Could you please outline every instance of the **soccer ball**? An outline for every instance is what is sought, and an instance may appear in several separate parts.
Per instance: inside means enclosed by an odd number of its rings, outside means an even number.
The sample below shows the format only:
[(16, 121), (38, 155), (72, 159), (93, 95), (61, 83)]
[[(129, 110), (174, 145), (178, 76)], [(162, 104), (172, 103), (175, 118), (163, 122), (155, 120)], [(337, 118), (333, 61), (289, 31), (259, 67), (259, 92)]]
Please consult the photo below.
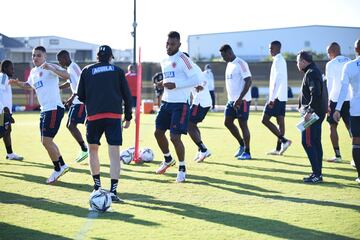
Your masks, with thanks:
[(139, 158), (144, 162), (150, 162), (154, 160), (154, 155), (153, 151), (149, 148), (143, 148), (145, 149), (141, 149), (139, 153)]
[(103, 190), (99, 189), (100, 190), (93, 191), (90, 195), (89, 203), (91, 208), (92, 209), (96, 211), (103, 212), (110, 208), (112, 202), (110, 194)]
[(121, 150), (120, 156), (120, 160), (122, 160), (124, 164), (130, 164), (134, 157), (134, 150), (131, 149), (133, 148), (129, 148), (127, 149), (126, 149), (122, 151)]

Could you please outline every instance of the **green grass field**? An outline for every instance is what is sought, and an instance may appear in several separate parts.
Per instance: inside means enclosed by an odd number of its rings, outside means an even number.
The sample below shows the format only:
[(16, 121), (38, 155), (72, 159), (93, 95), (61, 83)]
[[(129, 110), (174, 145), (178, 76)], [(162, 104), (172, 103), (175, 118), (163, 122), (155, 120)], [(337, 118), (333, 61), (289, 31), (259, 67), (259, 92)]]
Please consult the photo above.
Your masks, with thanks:
[[(21, 162), (5, 160), (5, 147), (0, 143), (0, 239), (133, 239), (193, 239), (301, 239), (305, 240), (322, 239), (360, 239), (360, 186), (355, 182), (356, 170), (350, 166), (351, 154), (351, 142), (342, 122), (339, 126), (340, 144), (344, 161), (338, 164), (323, 162), (324, 183), (316, 185), (305, 185), (301, 179), (310, 172), (311, 168), (300, 142), (300, 134), (294, 126), (299, 120), (297, 113), (288, 113), (286, 120), (287, 128), (287, 136), (294, 142), (284, 156), (266, 156), (266, 152), (274, 148), (276, 139), (261, 123), (261, 112), (251, 112), (249, 123), (251, 134), (251, 151), (254, 159), (250, 161), (239, 161), (232, 157), (238, 145), (223, 125), (223, 113), (209, 113), (204, 122), (200, 125), (204, 142), (214, 154), (203, 163), (199, 164), (192, 161), (197, 149), (188, 136), (182, 136), (186, 146), (187, 182), (182, 184), (175, 183), (177, 167), (170, 168), (165, 175), (155, 175), (154, 172), (163, 158), (153, 136), (155, 115), (141, 115), (141, 147), (149, 147), (154, 150), (156, 159), (153, 163), (138, 165), (124, 165), (118, 190), (126, 204), (112, 204), (113, 212), (100, 214), (88, 212), (88, 200), (93, 184), (87, 164), (77, 164), (73, 162), (78, 152), (79, 148), (65, 126), (65, 117), (60, 131), (55, 139), (65, 160), (71, 166), (71, 171), (65, 175), (55, 185), (46, 185), (45, 181), (52, 171), (52, 164), (40, 141), (38, 126), (39, 113), (14, 113), (16, 123), (13, 127), (13, 150), (26, 158)], [(106, 143), (103, 139), (100, 151), (102, 184), (105, 189), (109, 189), (109, 163)], [(323, 125), (323, 138), (324, 158), (333, 157), (326, 121)], [(124, 148), (134, 145), (134, 122), (131, 128), (124, 131)], [(85, 126), (79, 126), (83, 132)]]

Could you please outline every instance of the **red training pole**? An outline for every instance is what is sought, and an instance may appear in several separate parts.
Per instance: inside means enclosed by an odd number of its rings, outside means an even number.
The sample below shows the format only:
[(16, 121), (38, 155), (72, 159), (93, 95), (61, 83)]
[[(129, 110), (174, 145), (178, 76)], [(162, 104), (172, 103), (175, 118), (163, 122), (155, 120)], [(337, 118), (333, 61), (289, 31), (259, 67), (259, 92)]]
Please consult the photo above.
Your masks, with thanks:
[(139, 157), (139, 145), (140, 125), (140, 110), (141, 102), (142, 74), (141, 55), (141, 48), (139, 48), (139, 60), (137, 70), (137, 93), (136, 98), (137, 100), (136, 105), (135, 122), (136, 126), (135, 131), (135, 146), (134, 161), (135, 163), (139, 163), (140, 162)]

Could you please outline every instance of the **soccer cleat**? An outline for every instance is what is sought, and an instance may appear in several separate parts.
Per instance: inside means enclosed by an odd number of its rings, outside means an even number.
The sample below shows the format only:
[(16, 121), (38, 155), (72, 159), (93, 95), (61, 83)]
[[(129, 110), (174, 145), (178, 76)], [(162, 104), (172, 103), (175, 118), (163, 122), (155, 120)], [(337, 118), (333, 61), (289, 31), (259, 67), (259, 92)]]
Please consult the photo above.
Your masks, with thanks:
[(355, 161), (353, 159), (350, 164), (351, 164), (352, 167), (356, 168)]
[(116, 194), (112, 192), (110, 192), (111, 199), (113, 203), (124, 203), (124, 200), (122, 199)]
[(336, 156), (332, 158), (327, 160), (327, 162), (338, 163), (342, 161), (341, 157), (336, 157)]
[(165, 173), (167, 169), (171, 166), (174, 166), (176, 162), (175, 159), (171, 159), (171, 161), (169, 162), (164, 161), (162, 162), (160, 167), (156, 170), (156, 174), (161, 174)]
[(360, 177), (359, 177), (355, 179), (356, 182), (360, 184)]
[(198, 154), (198, 157), (196, 161), (198, 163), (202, 162), (203, 160), (204, 162), (204, 159), (211, 156), (211, 152), (208, 150), (205, 152), (201, 152), (201, 150)]
[(236, 153), (235, 153), (234, 157), (238, 157), (242, 155), (245, 149), (243, 146), (240, 146)]
[(291, 144), (292, 142), (289, 140), (285, 141), (287, 142), (281, 144), (281, 149), (279, 153), (279, 155), (282, 155), (288, 148)]
[(6, 155), (6, 159), (11, 160), (16, 160), (20, 161), (23, 160), (23, 157), (18, 155), (14, 153), (10, 153), (12, 154), (8, 154)]
[(176, 182), (180, 183), (185, 182), (186, 174), (186, 172), (182, 171), (180, 171), (177, 173)]
[(267, 153), (267, 155), (282, 155), (279, 153), (281, 152), (275, 149)]
[(88, 151), (81, 151), (78, 156), (75, 160), (75, 162), (79, 163), (86, 159), (87, 158), (89, 154), (88, 155)]
[(239, 160), (251, 160), (251, 155), (248, 153), (244, 152), (239, 156), (236, 158)]
[(47, 180), (46, 183), (50, 184), (55, 182), (63, 175), (67, 172), (69, 171), (69, 167), (65, 164), (66, 165), (61, 166), (60, 171), (56, 171), (54, 170), (53, 172)]
[(314, 174), (310, 174), (310, 176), (308, 177), (303, 178), (304, 183), (319, 183), (323, 182), (323, 178), (322, 175), (318, 176), (317, 176)]
[(196, 158), (195, 156), (194, 161), (197, 161), (199, 157), (199, 155), (201, 151), (199, 151), (198, 153), (197, 151)]

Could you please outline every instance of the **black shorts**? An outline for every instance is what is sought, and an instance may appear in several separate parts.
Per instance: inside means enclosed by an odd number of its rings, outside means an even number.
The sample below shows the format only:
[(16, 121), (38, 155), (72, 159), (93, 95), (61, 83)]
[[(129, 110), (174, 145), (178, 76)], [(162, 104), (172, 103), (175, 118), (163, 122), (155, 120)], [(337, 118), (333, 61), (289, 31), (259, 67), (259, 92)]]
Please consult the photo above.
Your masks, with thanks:
[(95, 144), (100, 145), (100, 140), (104, 132), (105, 132), (105, 136), (108, 144), (111, 145), (115, 145), (117, 146), (122, 145), (122, 120), (120, 119), (114, 119), (107, 118), (103, 119), (100, 119), (86, 122), (86, 130), (87, 130), (86, 134), (87, 142), (90, 144)]
[(350, 116), (350, 132), (352, 137), (360, 137), (360, 116)]
[[(345, 101), (342, 106), (341, 110), (340, 111), (341, 117), (346, 125), (349, 126), (350, 117), (350, 113), (349, 111), (350, 107), (350, 103), (349, 101)], [(330, 124), (336, 124), (338, 123), (334, 121), (333, 116), (337, 103), (338, 102), (334, 102), (330, 101), (328, 112), (327, 121)]]
[(68, 125), (71, 121), (71, 123), (80, 124), (78, 123), (82, 124), (85, 122), (86, 116), (85, 105), (83, 104), (74, 104), (70, 106), (68, 114)]
[(197, 123), (202, 122), (202, 121), (205, 117), (206, 116), (208, 111), (209, 111), (210, 107), (208, 107), (204, 108), (200, 106), (200, 104), (198, 105), (192, 105), (190, 111), (190, 122), (197, 124)]
[(287, 101), (280, 101), (277, 99), (275, 99), (274, 104), (273, 104), (271, 109), (269, 105), (270, 104), (266, 104), (264, 111), (264, 112), (266, 115), (276, 117), (281, 116), (285, 116), (286, 102)]
[(52, 110), (43, 112), (40, 113), (40, 128), (41, 136), (53, 138), (55, 137), (60, 127), (62, 118), (63, 118), (65, 109), (61, 107), (58, 106), (56, 110)]

